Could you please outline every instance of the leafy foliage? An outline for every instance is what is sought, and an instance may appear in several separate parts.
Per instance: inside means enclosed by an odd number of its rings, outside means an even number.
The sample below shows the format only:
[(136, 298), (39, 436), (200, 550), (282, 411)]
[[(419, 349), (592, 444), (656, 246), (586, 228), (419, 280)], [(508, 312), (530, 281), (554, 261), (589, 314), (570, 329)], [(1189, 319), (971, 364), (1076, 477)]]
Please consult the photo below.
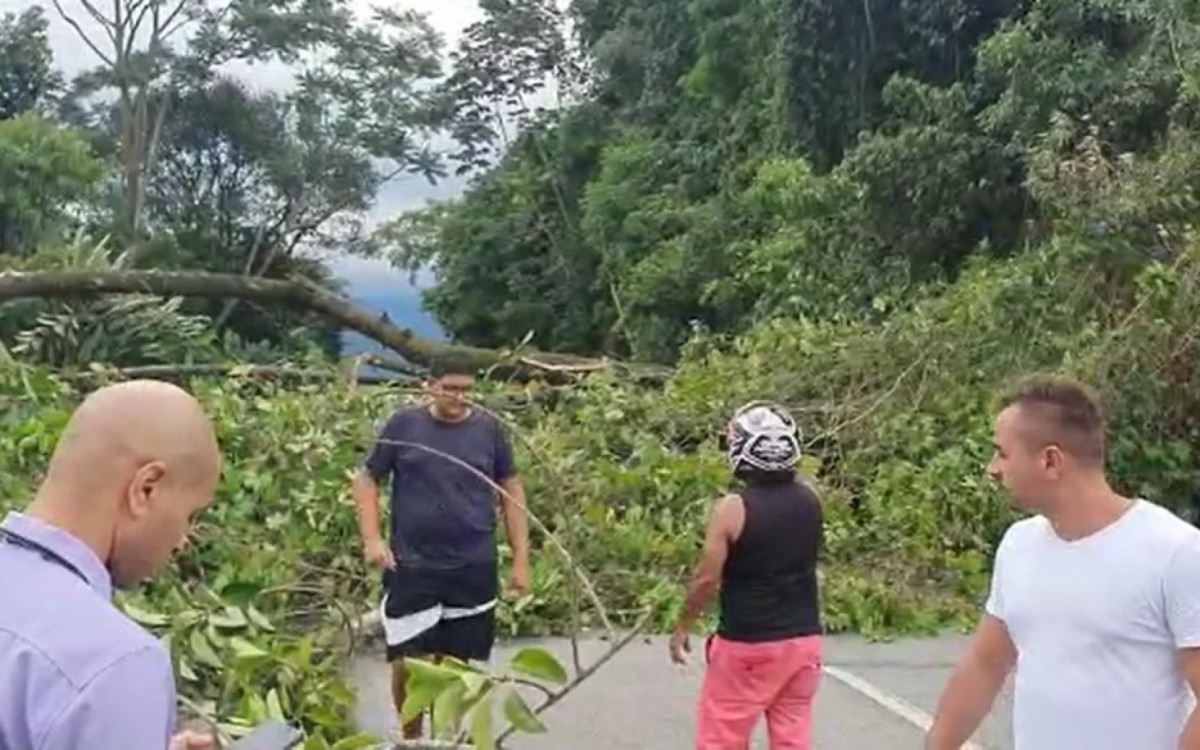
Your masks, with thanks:
[(8, 119), (0, 119), (0, 255), (29, 254), (40, 246), (61, 242), (71, 226), (87, 208), (89, 200), (95, 198), (97, 184), (103, 175), (103, 165), (91, 152), (86, 141), (76, 133), (56, 127), (53, 123), (33, 114), (22, 114)]
[(545, 649), (527, 647), (514, 654), (509, 661), (509, 674), (494, 674), (452, 658), (436, 663), (408, 658), (405, 663), (409, 673), (406, 697), (401, 716), (401, 721), (408, 721), (432, 708), (434, 738), (454, 740), (463, 722), (467, 724), (466, 736), (476, 750), (490, 750), (498, 745), (499, 735), (496, 731), (495, 715), (498, 701), (501, 715), (514, 730), (529, 733), (544, 733), (547, 729), (520, 691), (520, 686), (531, 685), (549, 691), (545, 684), (564, 686), (568, 680), (565, 668)]
[[(552, 3), (490, 3), (457, 52), (453, 73), (434, 88), (436, 44), (419, 18), (382, 14), (373, 26), (350, 26), (346, 7), (237, 4), (226, 18), (198, 12), (203, 32), (130, 80), (126, 112), (64, 96), (60, 123), (37, 118), (54, 89), (35, 56), (0, 92), (20, 112), (0, 124), (0, 215), (8, 268), (121, 267), (131, 263), (331, 279), (301, 248), (328, 245), (355, 252), (387, 247), (398, 266), (437, 273), (426, 303), (460, 340), (499, 347), (523, 339), (541, 347), (674, 362), (678, 371), (663, 388), (645, 388), (601, 374), (573, 387), (493, 385), (483, 394), (512, 428), (533, 511), (570, 555), (535, 533), (531, 594), (499, 607), (504, 634), (541, 635), (599, 628), (600, 613), (582, 603), (575, 566), (585, 570), (618, 627), (649, 608), (657, 627), (672, 624), (711, 502), (729, 488), (728, 472), (712, 438), (736, 404), (765, 396), (791, 405), (805, 430), (805, 468), (825, 499), (828, 542), (821, 571), (826, 626), (881, 637), (973, 623), (997, 538), (1017, 515), (983, 473), (991, 448), (992, 393), (1030, 370), (1070, 371), (1100, 386), (1112, 414), (1112, 473), (1119, 488), (1195, 516), (1200, 404), (1200, 242), (1193, 223), (1200, 200), (1200, 139), (1195, 135), (1200, 27), (1193, 3), (1132, 0), (945, 0), (893, 3), (578, 0), (570, 7), (574, 36)], [(351, 746), (351, 692), (343, 682), (347, 622), (376, 601), (375, 577), (363, 570), (346, 473), (364, 455), (377, 423), (409, 393), (332, 384), (294, 389), (235, 378), (192, 382), (218, 422), (228, 465), (219, 501), (171, 572), (122, 604), (170, 643), (191, 710), (216, 717), (232, 734), (271, 714), (301, 719), (311, 748)], [(97, 376), (88, 365), (327, 358), (329, 333), (290, 313), (133, 300), (12, 303), (0, 321), (9, 356), (0, 366), (0, 503), (17, 506), (28, 496), (71, 405)], [(521, 690), (562, 683), (567, 672), (544, 651), (521, 651), (500, 675), (450, 663), (414, 666), (408, 714), (430, 704), (445, 734), (458, 715), (479, 748), (501, 736), (497, 713), (521, 731), (543, 728)], [(463, 199), (402, 217), (368, 239), (360, 222), (382, 180), (378, 158), (418, 174), (442, 171), (414, 140), (442, 125), (454, 134), (463, 169), (481, 169)], [(258, 94), (215, 74), (217, 61), (299, 58), (315, 49), (329, 53), (289, 96)], [(36, 49), (38, 21), (33, 15), (0, 28), (0, 55), (25, 55), (12, 28), (28, 28)], [(568, 84), (555, 112), (530, 101), (551, 72)], [(166, 102), (187, 103), (153, 131), (144, 116)], [(121, 83), (99, 73), (75, 82), (77, 95)], [(91, 199), (106, 176), (120, 188), (113, 205)], [(99, 235), (132, 239), (111, 254)]]
[[(301, 721), (309, 733), (306, 748), (330, 748), (349, 735), (354, 694), (343, 680), (347, 626), (372, 604), (374, 578), (362, 570), (354, 513), (346, 488), (346, 471), (367, 447), (375, 423), (394, 402), (396, 395), (316, 387), (290, 394), (246, 384), (193, 382), (193, 386), (215, 418), (228, 462), (218, 493), (220, 500), (200, 521), (192, 542), (168, 573), (122, 602), (132, 614), (170, 644), (189, 712), (213, 717), (234, 736), (271, 715)], [(11, 362), (4, 367), (4, 506), (17, 508), (27, 499), (78, 394), (71, 383)]]
[[(827, 0), (769, 0), (753, 3), (581, 2), (572, 4), (579, 24), (578, 48), (521, 41), (561, 60), (591, 59), (585, 92), (551, 116), (531, 119), (503, 160), (479, 176), (464, 197), (426, 217), (421, 253), (395, 252), (402, 267), (431, 262), (439, 279), (426, 304), (452, 333), (481, 346), (516, 339), (533, 329), (533, 343), (545, 348), (672, 362), (695, 329), (736, 336), (763, 320), (801, 315), (817, 319), (876, 320), (953, 281), (973, 256), (1005, 257), (1044, 237), (1045, 219), (1056, 210), (1031, 184), (1030, 174), (1077, 146), (1091, 132), (1113, 154), (1153, 155), (1171, 131), (1194, 122), (1196, 58), (1184, 44), (1200, 27), (1194, 8), (1185, 3), (942, 0), (918, 3), (838, 3)], [(497, 84), (496, 71), (479, 66), (458, 69), (482, 88)], [(489, 20), (508, 12), (489, 7)]]
[(50, 50), (46, 33), (48, 25), (44, 8), (34, 5), (19, 14), (7, 12), (0, 18), (0, 122), (24, 114), (37, 114), (46, 109), (62, 84), (61, 78), (53, 69), (53, 56)]
[[(422, 15), (382, 9), (360, 19), (350, 3), (256, 2), (209, 3), (204, 0), (120, 0), (108, 9), (52, 7), (98, 64), (66, 79), (56, 70), (46, 36), (46, 10), (38, 7), (0, 20), (0, 251), (6, 260), (80, 240), (95, 245), (111, 240), (132, 266), (216, 271), (277, 278), (300, 276), (324, 286), (334, 286), (326, 261), (331, 252), (370, 252), (373, 247), (364, 226), (378, 190), (399, 177), (416, 176), (432, 181), (447, 174), (441, 156), (429, 143), (446, 118), (432, 85), (442, 74), (441, 41)], [(196, 320), (203, 316), (228, 354), (241, 341), (286, 349), (302, 336), (335, 357), (340, 351), (339, 333), (317, 319), (247, 303), (186, 300), (179, 312)], [(295, 83), (281, 91), (256, 92), (228, 72), (230, 68), (267, 63), (285, 66)]]
[[(791, 405), (802, 420), (808, 451), (804, 466), (825, 497), (828, 533), (822, 576), (826, 625), (876, 635), (923, 632), (973, 622), (995, 543), (1015, 513), (981, 473), (990, 451), (991, 394), (1012, 377), (1032, 369), (1066, 369), (1100, 384), (1114, 414), (1113, 472), (1119, 487), (1184, 511), (1194, 502), (1196, 394), (1200, 244), (1189, 238), (1171, 261), (1114, 267), (1117, 252), (1064, 237), (1016, 258), (972, 261), (954, 288), (926, 298), (885, 321), (788, 321), (765, 325), (729, 344), (697, 337), (687, 349), (680, 372), (663, 391), (640, 390), (604, 377), (567, 391), (495, 386), (482, 395), (512, 427), (533, 510), (590, 576), (616, 625), (629, 625), (635, 613), (650, 606), (659, 627), (669, 626), (681, 601), (682, 583), (698, 549), (709, 504), (728, 487), (727, 471), (712, 439), (729, 410), (742, 400), (767, 394)], [(170, 641), (190, 705), (216, 716), (231, 732), (280, 711), (305, 722), (311, 747), (328, 747), (347, 734), (353, 695), (340, 680), (346, 645), (337, 635), (353, 615), (376, 605), (375, 577), (363, 571), (346, 473), (365, 452), (376, 426), (406, 395), (391, 389), (305, 388), (197, 380), (191, 384), (215, 416), (228, 460), (218, 503), (201, 521), (196, 539), (169, 574), (126, 602), (137, 616)], [(415, 678), (411, 708), (440, 700), (443, 714), (460, 714), (481, 748), (498, 734), (497, 715), (526, 732), (539, 729), (514, 680), (561, 683), (563, 668), (540, 652), (521, 652), (501, 675), (450, 665)], [(5, 368), (2, 497), (14, 506), (26, 498), (77, 393), (69, 382), (11, 362)], [(582, 605), (570, 564), (536, 534), (532, 591), (525, 599), (503, 602), (499, 619), (508, 635), (538, 635), (598, 627), (597, 613)]]

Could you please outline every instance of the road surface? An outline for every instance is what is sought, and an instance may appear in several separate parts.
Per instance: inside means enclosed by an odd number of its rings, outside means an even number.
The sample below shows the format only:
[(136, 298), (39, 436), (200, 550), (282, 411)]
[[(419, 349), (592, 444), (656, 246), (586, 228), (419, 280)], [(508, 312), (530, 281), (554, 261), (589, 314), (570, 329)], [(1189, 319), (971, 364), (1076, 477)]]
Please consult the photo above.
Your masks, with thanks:
[[(827, 670), (817, 697), (814, 729), (816, 750), (923, 750), (923, 732), (955, 660), (967, 643), (965, 636), (953, 635), (872, 644), (858, 637), (841, 635), (826, 637)], [(665, 636), (638, 638), (559, 703), (541, 714), (549, 732), (539, 735), (515, 735), (505, 744), (514, 750), (691, 750), (694, 710), (702, 671), (698, 660), (684, 668), (670, 663)], [(391, 706), (388, 668), (383, 659), (381, 644), (368, 644), (351, 667), (360, 696), (358, 721), (361, 729), (394, 738), (397, 721)], [(975, 738), (976, 750), (1013, 750), (1009, 726), (1010, 692), (1006, 689)], [(571, 664), (569, 642), (565, 638), (507, 643), (498, 647), (493, 663), (502, 665), (514, 649), (524, 644), (550, 648), (566, 666)], [(605, 641), (581, 642), (582, 663), (586, 666), (607, 650)], [(767, 749), (765, 727), (760, 721), (752, 748)]]

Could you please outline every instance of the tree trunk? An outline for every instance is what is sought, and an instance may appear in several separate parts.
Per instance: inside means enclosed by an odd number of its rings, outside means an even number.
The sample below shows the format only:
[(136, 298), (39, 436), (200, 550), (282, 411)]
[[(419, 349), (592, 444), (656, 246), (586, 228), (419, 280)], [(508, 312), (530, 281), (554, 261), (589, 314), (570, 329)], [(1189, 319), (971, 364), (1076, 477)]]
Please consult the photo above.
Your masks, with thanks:
[(137, 294), (170, 297), (197, 297), (246, 300), (279, 305), (291, 305), (312, 311), (343, 327), (356, 331), (382, 344), (415, 365), (426, 367), (437, 361), (463, 365), (474, 370), (489, 370), (491, 375), (522, 380), (535, 376), (562, 383), (582, 373), (619, 369), (637, 378), (660, 381), (670, 374), (668, 369), (652, 365), (624, 365), (605, 359), (595, 359), (560, 353), (531, 351), (519, 353), (431, 341), (362, 309), (343, 298), (305, 281), (281, 281), (227, 274), (191, 272), (124, 271), (108, 272), (55, 271), (51, 272), (0, 272), (0, 303), (17, 298), (40, 297), (73, 297), (109, 294)]

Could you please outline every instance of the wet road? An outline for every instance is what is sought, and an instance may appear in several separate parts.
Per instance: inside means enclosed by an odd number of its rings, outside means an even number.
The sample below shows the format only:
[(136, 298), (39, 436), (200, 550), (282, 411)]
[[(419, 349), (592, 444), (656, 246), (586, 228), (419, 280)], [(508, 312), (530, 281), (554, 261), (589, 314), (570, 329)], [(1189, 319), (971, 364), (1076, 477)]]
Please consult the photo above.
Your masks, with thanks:
[[(965, 636), (949, 635), (873, 644), (855, 636), (829, 636), (826, 642), (827, 669), (816, 700), (814, 733), (816, 750), (923, 750), (923, 731), (955, 660), (967, 643)], [(699, 662), (678, 668), (669, 661), (665, 636), (650, 636), (637, 639), (542, 717), (549, 731), (540, 735), (515, 735), (505, 744), (514, 750), (691, 750), (693, 719), (702, 670)], [(389, 674), (379, 645), (370, 645), (352, 667), (360, 694), (359, 721), (362, 729), (392, 737), (397, 723), (389, 696)], [(1012, 750), (1008, 696), (1004, 693), (976, 737), (977, 747), (963, 750)], [(552, 639), (521, 642), (549, 648), (566, 664), (571, 664), (569, 640)], [(586, 666), (607, 650), (607, 644), (599, 641), (581, 642), (582, 663)], [(765, 726), (760, 722), (752, 748), (767, 749)], [(504, 660), (518, 644), (512, 643), (497, 647), (496, 660)]]

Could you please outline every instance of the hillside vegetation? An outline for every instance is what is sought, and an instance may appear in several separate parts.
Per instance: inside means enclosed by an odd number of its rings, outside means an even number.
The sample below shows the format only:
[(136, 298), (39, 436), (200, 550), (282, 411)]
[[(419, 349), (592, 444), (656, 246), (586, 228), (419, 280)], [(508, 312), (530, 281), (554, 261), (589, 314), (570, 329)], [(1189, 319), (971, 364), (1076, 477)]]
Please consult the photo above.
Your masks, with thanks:
[[(8, 17), (0, 36), (0, 144), (0, 260), (7, 270), (204, 270), (336, 285), (306, 246), (389, 255), (400, 268), (432, 265), (438, 279), (426, 302), (456, 341), (491, 348), (528, 342), (541, 349), (670, 365), (666, 383), (635, 383), (612, 370), (556, 384), (486, 382), (479, 397), (510, 424), (534, 512), (591, 580), (615, 625), (629, 625), (649, 606), (657, 627), (670, 624), (711, 503), (729, 481), (714, 438), (733, 407), (755, 397), (790, 405), (804, 429), (805, 467), (826, 498), (828, 530), (822, 581), (828, 627), (880, 636), (971, 624), (977, 615), (995, 543), (1016, 512), (985, 475), (996, 391), (1032, 370), (1068, 371), (1098, 386), (1111, 413), (1113, 477), (1120, 488), (1190, 514), (1197, 504), (1200, 395), (1200, 239), (1195, 235), (1200, 168), (1196, 107), (1200, 86), (1200, 19), (1183, 0), (938, 0), (844, 3), (827, 0), (575, 0), (571, 35), (551, 2), (514, 4), (490, 2), (443, 77), (440, 48), (406, 15), (350, 26), (343, 4), (322, 16), (307, 5), (232, 3), (233, 14), (197, 13), (209, 30), (154, 69), (133, 67), (113, 109), (91, 98), (103, 75), (63, 85), (52, 70), (38, 12)], [(378, 421), (415, 394), (402, 385), (366, 386), (336, 372), (336, 330), (309, 313), (218, 300), (80, 297), (8, 301), (1, 316), (0, 508), (19, 507), (30, 495), (73, 403), (120, 367), (262, 363), (308, 370), (308, 383), (235, 372), (186, 380), (214, 414), (228, 461), (217, 504), (200, 522), (196, 541), (167, 575), (121, 601), (171, 643), (188, 709), (233, 726), (283, 712), (305, 723), (308, 749), (357, 746), (348, 725), (353, 695), (341, 678), (351, 621), (377, 604), (377, 580), (362, 564), (347, 476), (368, 449)], [(601, 624), (564, 555), (535, 529), (533, 593), (501, 607), (502, 627), (510, 635), (561, 633)], [(380, 184), (383, 157), (411, 173), (473, 170), (473, 184), (461, 198), (368, 231), (360, 223)], [(293, 93), (255, 93), (213, 72), (220, 63), (258, 57), (297, 60), (316, 50), (328, 56)], [(530, 105), (537, 80), (550, 71), (570, 86), (561, 107), (519, 115), (519, 132), (497, 125), (495, 107)], [(436, 131), (455, 135), (454, 153), (433, 155), (418, 145)], [(142, 116), (172, 99), (159, 132)]]

